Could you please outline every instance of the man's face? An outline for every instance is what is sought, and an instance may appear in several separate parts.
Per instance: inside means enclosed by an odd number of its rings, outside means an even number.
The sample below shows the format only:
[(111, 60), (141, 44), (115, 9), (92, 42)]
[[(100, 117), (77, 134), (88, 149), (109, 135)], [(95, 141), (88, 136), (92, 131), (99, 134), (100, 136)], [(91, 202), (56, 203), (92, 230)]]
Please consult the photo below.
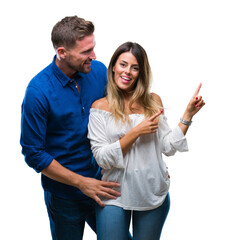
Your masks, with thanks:
[(76, 46), (73, 48), (68, 50), (67, 48), (66, 52), (66, 56), (64, 60), (67, 68), (71, 70), (71, 72), (76, 72), (89, 73), (91, 69), (91, 61), (96, 58), (95, 52), (94, 51), (95, 43), (95, 39), (93, 34), (83, 38), (82, 40), (77, 40), (76, 42)]

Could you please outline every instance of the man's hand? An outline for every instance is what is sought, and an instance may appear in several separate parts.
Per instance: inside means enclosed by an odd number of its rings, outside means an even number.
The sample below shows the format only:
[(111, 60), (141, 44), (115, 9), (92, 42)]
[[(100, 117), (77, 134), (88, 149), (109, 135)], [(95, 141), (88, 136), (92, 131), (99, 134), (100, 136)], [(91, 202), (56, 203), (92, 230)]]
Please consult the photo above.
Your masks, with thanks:
[(95, 178), (82, 177), (80, 182), (79, 184), (79, 188), (83, 193), (96, 201), (100, 206), (104, 207), (106, 205), (101, 201), (100, 196), (106, 198), (111, 199), (115, 199), (119, 196), (121, 195), (120, 192), (117, 191), (112, 189), (114, 187), (120, 187), (120, 184), (115, 182), (107, 182), (94, 179)]
[(56, 181), (69, 185), (79, 188), (84, 194), (90, 197), (96, 201), (100, 206), (104, 207), (106, 205), (100, 200), (99, 196), (100, 196), (111, 199), (116, 199), (116, 197), (121, 196), (120, 192), (113, 190), (112, 188), (116, 187), (120, 187), (120, 183), (110, 182), (106, 182), (94, 179), (94, 178), (85, 177), (75, 173), (68, 169), (64, 167), (54, 159), (49, 166), (45, 168), (42, 172), (44, 175)]

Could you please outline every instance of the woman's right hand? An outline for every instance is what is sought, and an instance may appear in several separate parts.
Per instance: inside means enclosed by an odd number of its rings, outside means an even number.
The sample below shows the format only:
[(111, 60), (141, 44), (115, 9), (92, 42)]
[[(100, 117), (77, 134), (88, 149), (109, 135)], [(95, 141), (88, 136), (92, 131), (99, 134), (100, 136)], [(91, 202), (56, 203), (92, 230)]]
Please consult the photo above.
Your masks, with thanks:
[(157, 132), (158, 126), (158, 121), (159, 120), (155, 119), (163, 113), (163, 111), (161, 111), (157, 113), (151, 117), (143, 121), (139, 124), (133, 129), (138, 135), (139, 136), (153, 133)]
[(123, 155), (124, 156), (126, 155), (127, 151), (131, 148), (133, 143), (136, 141), (139, 136), (149, 134), (154, 133), (157, 131), (158, 127), (158, 122), (156, 119), (157, 117), (163, 113), (163, 111), (160, 111), (148, 119), (147, 119), (143, 121), (120, 139), (120, 143)]

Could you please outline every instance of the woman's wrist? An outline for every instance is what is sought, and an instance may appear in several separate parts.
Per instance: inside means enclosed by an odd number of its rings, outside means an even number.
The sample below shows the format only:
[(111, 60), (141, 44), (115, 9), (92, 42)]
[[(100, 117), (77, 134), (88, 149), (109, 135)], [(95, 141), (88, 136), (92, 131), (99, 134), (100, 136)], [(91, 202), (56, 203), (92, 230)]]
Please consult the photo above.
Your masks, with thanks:
[(183, 120), (190, 121), (191, 123), (193, 116), (187, 112), (185, 112), (182, 117)]
[(136, 140), (140, 135), (139, 131), (138, 130), (138, 126), (137, 126), (130, 130), (131, 131), (127, 134), (129, 134), (131, 138), (135, 139), (136, 142)]
[(192, 123), (192, 121), (189, 121), (182, 118), (180, 118), (180, 122), (185, 125), (188, 126), (190, 126)]

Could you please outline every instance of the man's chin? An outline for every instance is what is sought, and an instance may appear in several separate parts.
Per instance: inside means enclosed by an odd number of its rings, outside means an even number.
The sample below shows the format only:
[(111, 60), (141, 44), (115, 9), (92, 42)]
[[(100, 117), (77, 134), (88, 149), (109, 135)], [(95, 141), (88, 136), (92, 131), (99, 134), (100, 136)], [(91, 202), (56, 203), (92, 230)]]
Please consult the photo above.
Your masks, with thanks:
[(91, 67), (86, 67), (84, 68), (83, 68), (81, 72), (83, 73), (87, 73), (86, 74), (90, 72), (91, 71)]

